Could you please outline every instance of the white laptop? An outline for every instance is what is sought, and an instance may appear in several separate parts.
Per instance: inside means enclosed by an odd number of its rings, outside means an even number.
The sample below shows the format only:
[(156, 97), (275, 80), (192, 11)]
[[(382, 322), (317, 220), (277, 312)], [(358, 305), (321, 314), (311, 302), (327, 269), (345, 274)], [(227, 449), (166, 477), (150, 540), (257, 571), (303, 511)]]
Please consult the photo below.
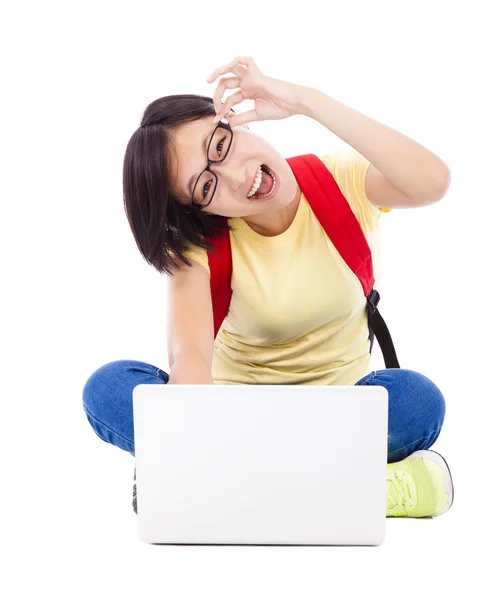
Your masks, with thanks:
[(388, 390), (380, 386), (260, 385), (182, 385), (138, 384), (133, 391), (135, 454), (139, 532), (142, 542), (165, 544), (312, 545), (379, 545), (384, 541), (387, 509), (386, 480), (388, 417)]

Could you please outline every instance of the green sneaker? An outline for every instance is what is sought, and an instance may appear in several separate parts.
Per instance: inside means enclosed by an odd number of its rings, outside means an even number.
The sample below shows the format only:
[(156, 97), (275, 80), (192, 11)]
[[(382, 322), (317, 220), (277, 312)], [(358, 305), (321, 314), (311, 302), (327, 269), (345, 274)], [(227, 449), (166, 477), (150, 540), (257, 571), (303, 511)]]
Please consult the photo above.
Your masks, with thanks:
[(404, 460), (387, 464), (387, 517), (434, 517), (442, 514), (449, 509), (453, 501), (454, 492), (451, 474), (448, 465), (442, 456), (435, 451), (427, 450), (421, 450), (413, 453)]

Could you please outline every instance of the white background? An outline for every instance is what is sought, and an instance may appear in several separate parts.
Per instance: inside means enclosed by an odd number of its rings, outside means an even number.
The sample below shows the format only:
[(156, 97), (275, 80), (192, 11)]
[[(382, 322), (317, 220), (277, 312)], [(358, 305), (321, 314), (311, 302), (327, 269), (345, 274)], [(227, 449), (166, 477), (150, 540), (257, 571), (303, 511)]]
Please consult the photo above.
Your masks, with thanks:
[[(4, 598), (127, 598), (155, 596), (174, 598), (337, 598), (442, 597), (476, 588), (482, 579), (476, 541), (484, 537), (484, 339), (485, 118), (484, 63), (486, 48), (480, 1), (308, 2), (263, 4), (246, 0), (238, 3), (88, 2), (24, 2), (2, 12), (2, 92), (1, 96), (2, 208), (2, 442), (1, 544), (7, 555), (0, 587), (11, 587)], [(82, 408), (82, 387), (93, 370), (114, 359), (137, 359), (167, 370), (165, 280), (140, 257), (124, 214), (122, 196), (122, 163), (126, 145), (146, 105), (163, 95), (193, 93), (212, 96), (217, 83), (205, 83), (211, 71), (241, 55), (252, 55), (264, 74), (316, 88), (409, 136), (442, 157), (452, 172), (452, 183), (442, 202), (426, 208), (396, 210), (382, 216), (382, 277), (380, 309), (390, 329), (401, 366), (423, 372), (441, 387), (447, 402), (446, 421), (435, 447), (449, 462), (457, 492), (451, 511), (434, 520), (388, 519), (386, 543), (376, 548), (297, 547), (153, 546), (139, 543), (136, 518), (131, 507), (134, 457), (100, 440), (89, 426)], [(342, 141), (314, 120), (300, 115), (284, 120), (249, 124), (251, 129), (269, 140), (284, 157), (311, 152), (322, 155), (342, 145)], [(372, 368), (385, 368), (378, 345), (373, 349)], [(236, 106), (239, 113), (254, 104)]]

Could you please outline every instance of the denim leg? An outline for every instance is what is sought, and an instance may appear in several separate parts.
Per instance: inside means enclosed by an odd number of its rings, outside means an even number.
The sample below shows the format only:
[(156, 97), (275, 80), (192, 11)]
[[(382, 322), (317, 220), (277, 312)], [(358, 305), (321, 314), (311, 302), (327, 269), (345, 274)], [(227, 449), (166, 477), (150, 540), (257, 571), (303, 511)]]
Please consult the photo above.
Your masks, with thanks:
[(429, 449), (435, 442), (438, 437), (443, 424), (446, 410), (444, 397), (438, 387), (427, 377), (417, 372), (401, 368), (391, 368), (372, 372), (361, 379), (354, 385), (378, 385), (386, 388), (389, 396), (388, 433), (388, 463), (402, 460), (417, 450)]
[(85, 383), (82, 394), (83, 406), (88, 420), (95, 432), (101, 439), (126, 451), (135, 456), (134, 449), (133, 400), (132, 393), (137, 384), (166, 384), (169, 378), (168, 374), (155, 366), (143, 362), (132, 360), (119, 360), (105, 364), (94, 372)]

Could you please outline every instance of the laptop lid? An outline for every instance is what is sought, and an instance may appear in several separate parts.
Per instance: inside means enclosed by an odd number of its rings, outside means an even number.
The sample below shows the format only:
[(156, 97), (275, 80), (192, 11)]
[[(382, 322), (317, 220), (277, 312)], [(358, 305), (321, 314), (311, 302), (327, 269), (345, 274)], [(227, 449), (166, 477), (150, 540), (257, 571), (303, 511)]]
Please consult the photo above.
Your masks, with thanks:
[(139, 533), (141, 540), (149, 543), (192, 544), (379, 545), (384, 541), (386, 518), (386, 476), (388, 421), (388, 391), (383, 386), (203, 385), (170, 385), (138, 384), (133, 391), (134, 425)]

